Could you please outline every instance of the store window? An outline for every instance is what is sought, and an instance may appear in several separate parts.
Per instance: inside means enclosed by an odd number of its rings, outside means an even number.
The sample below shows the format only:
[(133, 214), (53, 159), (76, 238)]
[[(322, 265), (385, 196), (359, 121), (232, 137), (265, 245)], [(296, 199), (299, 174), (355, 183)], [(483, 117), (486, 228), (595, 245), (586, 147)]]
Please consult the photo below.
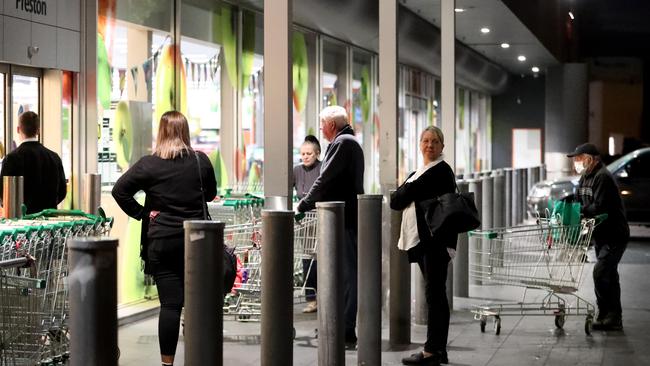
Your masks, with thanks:
[(320, 105), (317, 99), (318, 72), (317, 67), (317, 38), (316, 33), (294, 30), (292, 37), (293, 55), (293, 165), (300, 165), (300, 158), (299, 149), (303, 142), (306, 135), (313, 135), (318, 137), (319, 127), (318, 114)]
[(341, 43), (327, 39), (323, 39), (322, 46), (322, 67), (323, 71), (321, 79), (322, 93), (322, 107), (337, 105), (342, 106), (349, 110), (347, 78), (348, 70), (347, 46)]
[[(0, 120), (5, 122), (5, 86), (5, 81), (6, 73), (0, 73)], [(4, 127), (0, 129), (0, 160), (1, 162), (7, 152), (4, 145), (5, 137), (5, 132)]]
[(23, 113), (28, 111), (32, 111), (40, 114), (39, 108), (40, 78), (41, 77), (29, 75), (14, 74), (12, 77), (12, 99), (11, 103), (12, 107), (12, 123), (10, 127), (11, 145), (9, 150), (11, 151), (16, 148), (20, 141), (17, 130), (19, 116)]
[(364, 179), (364, 187), (367, 192), (377, 192), (379, 189), (378, 175), (373, 174), (378, 166), (378, 134), (376, 133), (373, 109), (374, 103), (374, 72), (373, 57), (371, 53), (356, 49), (353, 49), (352, 76), (352, 99), (351, 124), (354, 128), (357, 139), (363, 148), (365, 160)]

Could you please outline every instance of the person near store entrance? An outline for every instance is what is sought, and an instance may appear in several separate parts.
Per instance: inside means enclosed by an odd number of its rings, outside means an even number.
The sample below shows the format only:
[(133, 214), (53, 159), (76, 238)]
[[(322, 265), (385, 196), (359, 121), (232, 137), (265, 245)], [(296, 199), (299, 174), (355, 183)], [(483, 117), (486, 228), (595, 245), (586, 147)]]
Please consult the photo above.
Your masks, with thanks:
[[(23, 176), (24, 202), (27, 214), (36, 213), (46, 209), (56, 208), (59, 203), (65, 198), (67, 190), (65, 174), (61, 159), (58, 154), (48, 149), (39, 142), (38, 136), (40, 132), (40, 118), (35, 112), (27, 111), (19, 115), (17, 130), (21, 144), (6, 156), (2, 163), (1, 177), (8, 176)], [(0, 193), (3, 188), (3, 180), (0, 178)]]
[[(296, 198), (301, 199), (306, 195), (313, 184), (320, 174), (321, 162), (319, 159), (321, 151), (321, 147), (317, 138), (312, 135), (307, 135), (300, 148), (301, 164), (294, 167), (293, 172), (293, 185), (296, 190)], [(315, 258), (312, 259), (303, 259), (303, 273), (305, 292), (305, 297), (307, 304), (302, 313), (312, 313), (317, 311), (317, 301), (316, 297), (317, 285), (317, 262)]]
[(404, 365), (422, 365), (435, 366), (448, 363), (447, 345), (450, 317), (450, 312), (446, 291), (446, 284), (448, 264), (455, 257), (458, 233), (450, 230), (441, 230), (432, 237), (426, 222), (422, 202), (456, 191), (455, 175), (450, 165), (445, 162), (442, 153), (444, 146), (444, 136), (441, 130), (434, 126), (428, 126), (420, 135), (420, 149), (423, 159), (423, 165), (409, 175), (407, 179), (391, 196), (390, 209), (403, 211), (398, 248), (407, 252), (409, 262), (417, 262), (426, 282), (425, 291), (428, 310), (427, 335), (423, 350), (402, 359)]
[(607, 214), (607, 218), (601, 223), (595, 227), (592, 237), (594, 244), (597, 260), (593, 270), (593, 276), (598, 309), (597, 319), (593, 324), (593, 330), (623, 330), (622, 320), (621, 291), (618, 270), (618, 265), (625, 251), (629, 237), (629, 228), (618, 186), (612, 174), (600, 160), (600, 155), (596, 146), (590, 143), (586, 143), (579, 146), (567, 156), (573, 159), (575, 170), (581, 176), (577, 193), (577, 198), (581, 205), (581, 213), (588, 218), (592, 218), (602, 214)]
[(296, 208), (297, 212), (304, 212), (314, 209), (316, 202), (327, 201), (345, 201), (344, 211), (345, 223), (343, 258), (344, 294), (345, 342), (348, 349), (355, 348), (357, 341), (356, 333), (357, 299), (357, 194), (363, 194), (364, 160), (363, 150), (354, 136), (354, 131), (348, 121), (347, 111), (343, 107), (337, 106), (330, 106), (323, 109), (320, 114), (321, 129), (324, 136), (330, 143), (326, 150), (322, 164), (320, 174), (305, 197), (301, 199)]
[[(178, 111), (168, 111), (161, 116), (154, 153), (143, 157), (130, 167), (115, 183), (112, 194), (120, 208), (133, 219), (142, 220), (141, 255), (145, 263), (145, 273), (153, 275), (161, 303), (158, 328), (162, 366), (173, 365), (179, 336), (181, 312), (184, 304), (184, 236), (183, 221), (188, 220), (204, 220), (203, 206), (213, 200), (217, 193), (217, 184), (212, 166), (208, 156), (191, 148), (189, 127), (185, 116)], [(137, 201), (134, 196), (138, 191), (144, 191), (146, 195), (144, 206)]]

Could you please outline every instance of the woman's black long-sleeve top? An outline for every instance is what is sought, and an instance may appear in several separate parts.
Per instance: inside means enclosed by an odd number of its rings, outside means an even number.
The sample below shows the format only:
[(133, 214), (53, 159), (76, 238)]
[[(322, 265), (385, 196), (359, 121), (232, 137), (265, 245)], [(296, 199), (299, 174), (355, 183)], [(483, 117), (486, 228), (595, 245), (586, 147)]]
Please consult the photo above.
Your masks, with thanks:
[[(418, 204), (422, 201), (438, 197), (444, 194), (455, 192), (456, 188), (455, 175), (452, 169), (444, 160), (432, 167), (422, 174), (419, 178), (412, 182), (402, 184), (391, 196), (390, 207), (395, 210), (403, 210), (408, 207), (410, 203), (415, 202), (418, 234), (421, 242), (414, 248), (408, 251), (410, 261), (414, 263), (428, 246), (437, 246), (442, 248), (447, 247), (456, 249), (457, 239), (457, 234), (444, 232), (437, 234), (435, 238), (431, 236), (425, 220), (423, 208)], [(414, 175), (414, 172), (408, 176)]]
[[(200, 169), (204, 192), (202, 197), (199, 175), (199, 169), (195, 155), (191, 152), (175, 159), (165, 159), (152, 155), (143, 157), (120, 177), (113, 188), (112, 194), (120, 208), (129, 216), (143, 221), (142, 232), (143, 245), (147, 238), (157, 238), (183, 234), (183, 221), (189, 219), (203, 219), (203, 201), (209, 202), (216, 196), (217, 185), (212, 165), (205, 154), (198, 152), (198, 156), (200, 160)], [(134, 199), (134, 195), (141, 190), (145, 192), (146, 197), (144, 207)], [(149, 223), (149, 215), (151, 211), (160, 211), (153, 221)]]

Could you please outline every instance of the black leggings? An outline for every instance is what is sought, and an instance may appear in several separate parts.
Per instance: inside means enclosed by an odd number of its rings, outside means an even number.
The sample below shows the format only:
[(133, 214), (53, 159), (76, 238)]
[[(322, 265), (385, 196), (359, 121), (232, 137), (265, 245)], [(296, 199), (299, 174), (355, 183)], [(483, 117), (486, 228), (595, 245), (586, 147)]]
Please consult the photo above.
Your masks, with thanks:
[(184, 256), (183, 235), (178, 236), (154, 239), (150, 239), (148, 251), (150, 264), (156, 284), (161, 305), (158, 326), (160, 353), (164, 355), (175, 355), (179, 336), (180, 318), (184, 300)]
[(446, 352), (446, 347), (447, 343), (450, 318), (450, 311), (446, 294), (446, 288), (447, 270), (450, 259), (445, 247), (438, 245), (434, 247), (432, 245), (418, 262), (420, 268), (426, 281), (425, 291), (428, 308), (427, 339), (424, 346), (424, 350), (429, 353), (440, 352)]

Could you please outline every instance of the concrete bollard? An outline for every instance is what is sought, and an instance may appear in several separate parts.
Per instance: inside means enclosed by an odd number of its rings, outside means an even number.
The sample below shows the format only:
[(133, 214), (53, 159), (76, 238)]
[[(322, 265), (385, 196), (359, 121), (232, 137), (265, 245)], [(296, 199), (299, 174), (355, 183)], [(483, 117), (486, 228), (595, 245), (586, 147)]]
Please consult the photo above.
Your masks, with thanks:
[(224, 261), (223, 257), (224, 231), (225, 224), (220, 222), (197, 220), (184, 221), (185, 259), (184, 299), (185, 315), (184, 321), (185, 343), (184, 365), (223, 365), (223, 291)]
[(70, 366), (118, 366), (117, 317), (117, 252), (118, 240), (94, 237), (80, 237), (69, 239), (68, 244), (70, 273), (68, 277), (70, 313)]
[[(479, 216), (481, 220), (481, 225), (478, 229), (483, 229), (482, 204), (482, 180), (478, 179), (474, 180), (468, 180), (469, 187), (468, 188), (469, 192), (473, 192), (475, 199), (475, 203), (478, 210)], [(470, 272), (472, 268), (476, 268), (480, 265), (481, 257), (480, 250), (481, 241), (477, 236), (473, 236), (469, 238), (468, 247), (476, 254), (469, 258), (469, 264)], [(479, 280), (473, 279), (470, 282), (470, 284), (480, 284)]]
[(504, 168), (504, 227), (512, 227), (512, 202), (513, 194), (512, 196), (513, 189), (512, 178), (513, 172), (513, 168)]
[(381, 306), (382, 274), (381, 249), (382, 204), (383, 195), (358, 195), (358, 287), (363, 290), (358, 292), (358, 351), (357, 364), (361, 366), (372, 365), (381, 365), (381, 325), (382, 321)]
[(399, 250), (397, 246), (400, 234), (402, 211), (391, 210), (391, 215), (390, 262), (389, 285), (389, 342), (391, 346), (411, 344), (411, 295), (411, 285), (410, 264), (408, 260), (406, 252)]
[(3, 184), (2, 201), (4, 214), (4, 218), (10, 219), (15, 218), (22, 218), (22, 206), (24, 202), (24, 178), (21, 176), (2, 176)]
[(542, 164), (540, 167), (540, 181), (543, 181), (547, 179), (547, 174), (546, 165)]
[(319, 328), (318, 335), (319, 339), (318, 346), (318, 366), (345, 366), (344, 323), (343, 267), (344, 215), (344, 202), (316, 202), (318, 222), (318, 264), (317, 271), (318, 285), (317, 300), (319, 305), (318, 314)]
[(293, 273), (294, 215), (293, 211), (277, 210), (262, 210), (263, 249), (262, 264), (262, 289), (273, 289), (269, 291), (262, 291), (261, 340), (261, 366), (291, 366), (293, 362)]
[(491, 176), (481, 178), (482, 186), (481, 214), (482, 228), (484, 229), (488, 229), (493, 227), (493, 200), (494, 178)]
[[(468, 233), (463, 233), (458, 236), (456, 255), (453, 266), (453, 296), (462, 297), (469, 297), (469, 261), (468, 238)], [(465, 193), (469, 191), (469, 184), (466, 180), (456, 181), (460, 192)]]
[(85, 212), (90, 214), (97, 215), (101, 204), (101, 174), (89, 173), (84, 174), (83, 186), (82, 209)]

